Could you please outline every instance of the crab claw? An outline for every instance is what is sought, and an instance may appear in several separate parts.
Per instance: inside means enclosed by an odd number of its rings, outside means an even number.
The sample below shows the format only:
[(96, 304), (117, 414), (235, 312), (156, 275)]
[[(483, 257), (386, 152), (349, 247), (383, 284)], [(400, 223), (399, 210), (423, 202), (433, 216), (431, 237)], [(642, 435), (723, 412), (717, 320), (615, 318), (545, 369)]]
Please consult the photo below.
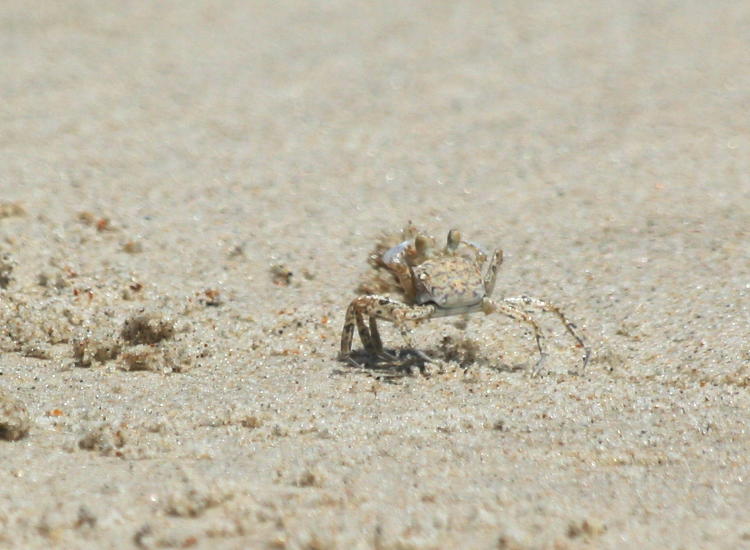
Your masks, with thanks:
[(409, 252), (409, 248), (413, 246), (412, 240), (406, 240), (386, 251), (382, 256), (383, 264), (390, 265), (397, 263), (404, 263), (404, 258)]

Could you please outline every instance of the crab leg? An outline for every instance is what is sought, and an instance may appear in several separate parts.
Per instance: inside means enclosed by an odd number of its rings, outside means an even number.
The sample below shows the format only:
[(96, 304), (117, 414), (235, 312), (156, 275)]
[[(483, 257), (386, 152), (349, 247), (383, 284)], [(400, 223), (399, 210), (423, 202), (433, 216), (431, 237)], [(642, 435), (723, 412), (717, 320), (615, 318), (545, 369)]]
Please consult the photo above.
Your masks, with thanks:
[[(394, 323), (401, 333), (408, 346), (414, 348), (413, 343), (407, 326), (408, 322), (431, 317), (436, 308), (433, 304), (409, 306), (384, 296), (369, 295), (355, 298), (348, 307), (342, 333), (339, 359), (345, 359), (351, 351), (353, 331), (355, 324), (357, 326), (363, 345), (368, 352), (382, 352), (382, 344), (376, 322), (378, 318)], [(371, 319), (369, 331), (364, 322), (363, 316), (367, 316)]]
[[(361, 310), (355, 306), (356, 298), (349, 306), (346, 313), (344, 326), (342, 331), (341, 342), (341, 348), (340, 359), (342, 359), (348, 354), (351, 349), (352, 338), (355, 325), (356, 325), (361, 340), (366, 350), (371, 352), (372, 344), (372, 340), (371, 335), (365, 324)], [(379, 333), (376, 340), (380, 341)]]
[(485, 295), (490, 296), (494, 289), (498, 270), (503, 261), (503, 253), (502, 249), (498, 249), (493, 252), (492, 257), (484, 277), (484, 281)]
[[(364, 317), (361, 311), (355, 311), (355, 319), (358, 333), (365, 349), (369, 352), (375, 351), (372, 336), (370, 331), (366, 325), (364, 321)], [(378, 340), (380, 340), (379, 335), (378, 336)]]
[(369, 326), (371, 339), (373, 347), (376, 353), (382, 353), (383, 349), (382, 341), (380, 335), (377, 325), (377, 318), (372, 315), (369, 319)]
[(581, 335), (579, 335), (574, 324), (568, 320), (561, 310), (556, 306), (545, 302), (539, 299), (523, 295), (518, 297), (506, 298), (502, 301), (508, 304), (536, 307), (544, 311), (552, 313), (558, 317), (568, 332), (574, 339), (577, 343), (579, 347), (583, 348), (584, 352), (582, 359), (583, 363), (583, 368), (585, 369), (590, 358), (590, 351)]
[(539, 374), (546, 355), (543, 344), (544, 340), (544, 336), (540, 327), (534, 319), (523, 311), (506, 301), (498, 302), (485, 298), (482, 302), (482, 309), (486, 314), (493, 313), (499, 313), (516, 320), (524, 322), (532, 327), (539, 354), (539, 358), (533, 370), (532, 377)]

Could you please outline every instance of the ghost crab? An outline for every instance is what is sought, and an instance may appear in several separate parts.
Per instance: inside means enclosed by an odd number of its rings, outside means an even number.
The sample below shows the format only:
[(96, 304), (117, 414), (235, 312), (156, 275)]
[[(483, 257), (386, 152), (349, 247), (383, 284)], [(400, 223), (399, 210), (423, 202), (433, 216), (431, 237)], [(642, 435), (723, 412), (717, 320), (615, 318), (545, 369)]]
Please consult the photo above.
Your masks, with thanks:
[[(432, 318), (478, 312), (499, 313), (527, 324), (533, 331), (539, 356), (532, 374), (539, 374), (545, 357), (543, 332), (537, 323), (523, 308), (532, 307), (555, 314), (583, 352), (582, 361), (585, 369), (591, 353), (576, 329), (559, 308), (536, 298), (524, 296), (494, 300), (490, 298), (495, 286), (498, 269), (503, 259), (502, 250), (498, 249), (489, 254), (479, 245), (463, 240), (459, 231), (455, 229), (449, 231), (445, 247), (437, 250), (433, 239), (408, 228), (403, 233), (407, 239), (383, 253), (378, 262), (394, 274), (403, 293), (404, 303), (382, 295), (365, 295), (355, 298), (348, 307), (342, 332), (339, 359), (350, 360), (353, 332), (355, 325), (367, 353), (392, 359), (384, 351), (377, 325), (377, 319), (390, 321), (398, 328), (410, 349), (414, 350), (424, 360), (429, 362), (431, 358), (414, 348), (409, 328), (411, 323)], [(370, 321), (365, 325), (365, 316)]]

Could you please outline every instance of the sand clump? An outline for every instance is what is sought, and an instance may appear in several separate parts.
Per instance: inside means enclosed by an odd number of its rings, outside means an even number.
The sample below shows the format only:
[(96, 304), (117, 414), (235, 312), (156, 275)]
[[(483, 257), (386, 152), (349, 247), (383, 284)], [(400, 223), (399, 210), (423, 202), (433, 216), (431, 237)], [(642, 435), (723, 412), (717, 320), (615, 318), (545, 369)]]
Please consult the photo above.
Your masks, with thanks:
[(179, 313), (161, 314), (140, 306), (133, 311), (130, 305), (126, 309), (116, 303), (89, 305), (87, 296), (82, 301), (48, 288), (43, 292), (7, 292), (0, 304), (0, 322), (6, 327), (0, 338), (0, 350), (42, 359), (51, 359), (57, 357), (71, 357), (74, 366), (85, 367), (117, 360), (119, 366), (125, 370), (147, 370), (169, 372), (181, 371), (193, 364), (196, 358), (206, 356), (208, 346), (196, 341), (187, 323), (176, 323), (174, 319)]
[[(6, 329), (0, 332), (0, 350), (38, 359), (72, 361), (72, 366), (85, 367), (113, 362), (121, 369), (131, 371), (180, 372), (195, 364), (198, 357), (206, 357), (209, 346), (197, 340), (186, 317), (198, 313), (190, 304), (196, 303), (204, 308), (224, 304), (219, 291), (211, 287), (203, 292), (197, 302), (190, 295), (187, 308), (184, 298), (164, 295), (154, 283), (106, 260), (106, 254), (116, 250), (127, 253), (127, 259), (142, 251), (141, 240), (127, 237), (126, 223), (113, 221), (109, 215), (83, 211), (59, 224), (41, 216), (34, 218), (35, 230), (53, 235), (63, 235), (94, 255), (96, 259), (91, 262), (74, 254), (41, 256), (28, 255), (30, 248), (14, 233), (13, 224), (22, 228), (19, 221), (8, 220), (9, 236), (5, 240), (8, 250), (0, 249), (0, 324)], [(0, 219), (26, 215), (26, 210), (17, 203), (0, 200)]]
[(0, 256), (0, 289), (4, 289), (8, 287), (12, 280), (11, 274), (13, 270), (14, 265), (9, 253), (5, 253)]
[(164, 318), (154, 314), (144, 313), (136, 315), (125, 320), (120, 335), (122, 339), (128, 344), (132, 345), (147, 344), (156, 344), (164, 340), (173, 338), (175, 331), (174, 324), (170, 319)]
[(10, 441), (16, 441), (26, 436), (31, 426), (31, 422), (25, 405), (19, 400), (13, 397), (8, 393), (0, 388), (0, 439)]
[[(6, 253), (0, 257), (0, 324), (6, 329), (0, 333), (0, 350), (45, 360), (71, 358), (73, 366), (84, 367), (116, 361), (123, 370), (147, 370), (161, 372), (178, 372), (190, 367), (198, 356), (205, 358), (208, 346), (196, 341), (188, 323), (183, 321), (188, 312), (181, 301), (145, 292), (143, 283), (132, 279), (113, 278), (103, 284), (97, 276), (78, 273), (68, 266), (53, 261), (51, 268), (38, 272), (33, 280), (15, 280), (14, 273), (17, 263)], [(218, 291), (209, 290), (199, 302), (202, 307), (221, 304)], [(161, 301), (158, 313), (154, 304)]]
[(152, 312), (141, 311), (125, 319), (119, 331), (112, 326), (89, 329), (81, 336), (76, 338), (73, 343), (74, 364), (79, 367), (88, 367), (113, 361), (123, 370), (132, 371), (181, 372), (193, 365), (195, 358), (207, 357), (207, 347), (189, 340), (179, 340), (175, 338), (178, 331), (172, 318)]
[(486, 358), (482, 357), (481, 352), (481, 348), (477, 341), (469, 337), (462, 335), (452, 336), (454, 335), (445, 335), (441, 341), (439, 348), (440, 354), (445, 361), (458, 363), (463, 369), (475, 364), (479, 359), (486, 363)]
[(83, 450), (95, 451), (104, 456), (121, 456), (120, 449), (125, 445), (126, 440), (124, 427), (114, 427), (105, 423), (100, 423), (86, 430), (78, 441), (78, 447)]
[(220, 505), (226, 501), (232, 498), (232, 491), (215, 484), (210, 486), (205, 484), (193, 481), (192, 483), (186, 483), (187, 486), (179, 490), (173, 492), (166, 496), (164, 509), (167, 514), (173, 516), (194, 518), (202, 515), (206, 510)]
[(18, 217), (23, 216), (27, 213), (23, 206), (20, 202), (9, 201), (5, 200), (0, 200), (0, 219), (14, 217)]
[(277, 264), (270, 267), (271, 278), (273, 282), (276, 286), (288, 286), (292, 283), (293, 272), (286, 266), (282, 264)]
[(55, 296), (41, 296), (7, 292), (0, 303), (0, 322), (5, 328), (0, 337), (0, 349), (7, 352), (18, 352), (28, 356), (38, 356), (42, 358), (48, 358), (51, 346), (68, 343), (75, 333), (75, 327), (83, 321), (79, 309), (65, 300)]

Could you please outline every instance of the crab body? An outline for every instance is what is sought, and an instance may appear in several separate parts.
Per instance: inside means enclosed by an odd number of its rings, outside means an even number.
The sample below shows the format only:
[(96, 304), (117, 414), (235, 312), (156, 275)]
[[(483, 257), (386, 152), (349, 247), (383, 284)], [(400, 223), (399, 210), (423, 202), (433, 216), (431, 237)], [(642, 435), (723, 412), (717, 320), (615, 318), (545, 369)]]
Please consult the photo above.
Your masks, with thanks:
[(481, 303), (486, 294), (483, 276), (477, 263), (462, 257), (445, 257), (433, 260), (428, 260), (412, 269), (416, 293), (415, 300), (417, 304), (433, 303), (447, 314), (451, 314), (451, 310), (473, 306)]
[[(377, 319), (387, 320), (396, 324), (410, 348), (414, 348), (407, 324), (418, 320), (482, 311), (487, 314), (497, 312), (526, 323), (533, 329), (540, 357), (533, 373), (539, 372), (545, 355), (543, 348), (543, 335), (537, 322), (524, 311), (525, 307), (533, 306), (555, 314), (584, 351), (583, 362), (585, 368), (590, 352), (575, 329), (558, 308), (540, 300), (526, 296), (495, 301), (490, 298), (494, 288), (497, 270), (502, 262), (502, 251), (498, 249), (490, 255), (480, 246), (464, 240), (456, 229), (449, 231), (445, 248), (435, 249), (433, 239), (419, 233), (384, 252), (380, 260), (395, 276), (403, 293), (404, 303), (385, 296), (367, 295), (353, 299), (347, 310), (341, 341), (340, 359), (349, 359), (355, 325), (366, 350), (377, 355), (385, 355), (377, 326)], [(427, 356), (418, 352), (424, 359), (429, 360)], [(369, 326), (365, 322), (365, 317), (369, 317)]]

